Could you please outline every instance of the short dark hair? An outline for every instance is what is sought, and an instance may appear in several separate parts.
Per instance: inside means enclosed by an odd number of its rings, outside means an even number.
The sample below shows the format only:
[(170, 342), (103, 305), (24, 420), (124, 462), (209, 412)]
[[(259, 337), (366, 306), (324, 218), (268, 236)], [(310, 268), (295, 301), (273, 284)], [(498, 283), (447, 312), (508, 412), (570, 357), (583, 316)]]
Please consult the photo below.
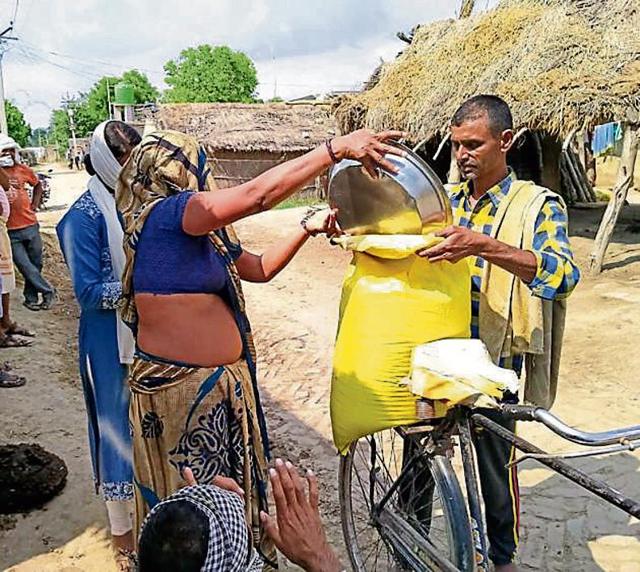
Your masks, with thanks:
[(465, 101), (458, 109), (455, 113), (452, 119), (452, 125), (459, 126), (468, 121), (472, 121), (481, 117), (485, 114), (487, 115), (490, 129), (496, 135), (500, 135), (503, 131), (513, 129), (513, 118), (508, 104), (501, 98), (497, 96), (484, 94), (474, 96)]
[[(119, 163), (122, 158), (129, 154), (133, 148), (141, 142), (141, 137), (137, 130), (130, 125), (121, 121), (114, 120), (107, 123), (105, 127), (105, 141), (109, 149)], [(85, 168), (90, 175), (96, 175), (95, 170), (92, 165), (89, 152), (84, 157)]]
[(191, 502), (184, 500), (175, 500), (158, 507), (146, 522), (140, 535), (138, 551), (139, 563), (139, 572), (153, 572), (164, 570), (175, 572), (199, 572), (205, 563), (208, 551), (209, 533), (209, 521), (207, 516)]

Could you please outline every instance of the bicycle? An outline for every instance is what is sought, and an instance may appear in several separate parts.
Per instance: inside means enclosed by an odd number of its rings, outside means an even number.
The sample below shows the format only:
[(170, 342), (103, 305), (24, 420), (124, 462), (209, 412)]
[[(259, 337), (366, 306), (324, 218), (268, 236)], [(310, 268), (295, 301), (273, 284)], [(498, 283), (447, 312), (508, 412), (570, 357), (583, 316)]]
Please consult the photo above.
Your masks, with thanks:
[[(531, 406), (502, 405), (500, 411), (505, 418), (541, 423), (565, 440), (596, 449), (561, 455), (551, 455), (512, 433), (488, 417), (485, 410), (455, 407), (443, 418), (431, 418), (429, 403), (423, 400), (418, 402), (421, 421), (418, 425), (396, 428), (365, 437), (352, 444), (348, 454), (341, 459), (339, 472), (341, 519), (347, 551), (354, 570), (366, 572), (400, 570), (463, 572), (488, 571), (488, 549), (472, 441), (473, 430), (480, 429), (494, 433), (526, 454), (515, 462), (533, 458), (632, 516), (640, 518), (640, 503), (624, 496), (604, 483), (569, 465), (562, 459), (606, 454), (633, 449), (640, 444), (640, 426), (595, 433), (582, 432), (569, 426), (545, 409)], [(465, 494), (451, 463), (456, 442), (460, 447)]]

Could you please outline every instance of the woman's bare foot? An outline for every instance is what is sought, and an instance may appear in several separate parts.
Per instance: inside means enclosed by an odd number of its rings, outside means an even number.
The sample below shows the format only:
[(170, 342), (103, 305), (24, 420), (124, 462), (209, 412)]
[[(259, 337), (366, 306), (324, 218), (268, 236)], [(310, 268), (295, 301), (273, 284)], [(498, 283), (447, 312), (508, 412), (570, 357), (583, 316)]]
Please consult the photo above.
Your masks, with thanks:
[(131, 531), (123, 535), (117, 536), (112, 536), (112, 542), (115, 553), (115, 558), (118, 572), (132, 572), (136, 569), (135, 560), (133, 531)]

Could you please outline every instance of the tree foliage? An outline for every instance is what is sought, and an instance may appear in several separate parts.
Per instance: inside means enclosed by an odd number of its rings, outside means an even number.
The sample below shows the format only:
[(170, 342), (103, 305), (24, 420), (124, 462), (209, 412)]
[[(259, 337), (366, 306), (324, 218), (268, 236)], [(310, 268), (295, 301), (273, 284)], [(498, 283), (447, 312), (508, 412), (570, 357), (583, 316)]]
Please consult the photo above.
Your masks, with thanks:
[(242, 52), (234, 51), (226, 46), (214, 46), (206, 44), (183, 50), (178, 58), (167, 62), (164, 67), (166, 73), (165, 81), (171, 88), (165, 92), (164, 99), (168, 102), (180, 103), (187, 102), (241, 102), (250, 103), (255, 101), (255, 94), (258, 83), (256, 69), (251, 59)]
[(29, 145), (34, 147), (43, 146), (47, 144), (48, 138), (48, 129), (39, 127), (33, 130), (29, 139)]
[(115, 86), (122, 81), (126, 82), (133, 87), (135, 104), (140, 104), (156, 101), (159, 96), (159, 92), (150, 82), (146, 75), (136, 70), (126, 71), (122, 76), (104, 76), (86, 93), (79, 94), (74, 98), (65, 102), (62, 108), (53, 111), (50, 122), (49, 132), (51, 141), (56, 144), (60, 152), (64, 152), (68, 146), (68, 140), (71, 136), (69, 110), (72, 114), (77, 137), (85, 137), (92, 133), (96, 126), (109, 117), (109, 99), (113, 97), (113, 91)]
[(9, 135), (21, 146), (28, 146), (31, 133), (31, 127), (26, 121), (22, 112), (15, 104), (8, 100), (5, 100), (5, 110)]

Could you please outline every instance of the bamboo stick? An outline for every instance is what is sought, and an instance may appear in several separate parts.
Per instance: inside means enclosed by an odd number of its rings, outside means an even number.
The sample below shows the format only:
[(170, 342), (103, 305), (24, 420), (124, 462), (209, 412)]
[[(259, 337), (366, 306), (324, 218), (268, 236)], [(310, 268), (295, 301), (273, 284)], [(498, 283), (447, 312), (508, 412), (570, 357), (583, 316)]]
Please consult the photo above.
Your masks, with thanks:
[(573, 181), (571, 176), (568, 171), (564, 157), (564, 154), (561, 154), (560, 165), (562, 187), (564, 190), (567, 196), (565, 197), (568, 203), (572, 205), (577, 201), (577, 195)]
[(625, 129), (621, 162), (616, 185), (598, 230), (590, 260), (590, 269), (592, 273), (599, 274), (602, 270), (605, 255), (616, 225), (617, 220), (628, 193), (633, 183), (635, 165), (638, 154), (638, 150), (640, 143), (639, 133), (640, 129), (639, 125), (627, 125)]

